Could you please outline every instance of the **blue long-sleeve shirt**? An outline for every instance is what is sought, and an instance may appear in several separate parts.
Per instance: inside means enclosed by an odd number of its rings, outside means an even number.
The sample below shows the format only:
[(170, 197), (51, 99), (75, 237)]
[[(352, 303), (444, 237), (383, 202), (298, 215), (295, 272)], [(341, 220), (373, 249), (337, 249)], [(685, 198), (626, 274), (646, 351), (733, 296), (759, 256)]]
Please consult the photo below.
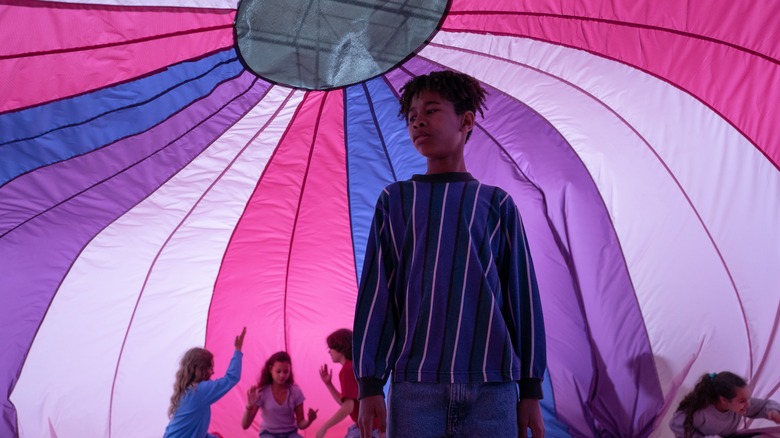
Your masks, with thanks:
[(360, 398), (380, 394), (392, 368), (395, 381), (447, 383), (502, 382), (519, 381), (522, 398), (541, 397), (541, 381), (546, 365), (545, 335), (539, 293), (525, 234), (514, 201), (503, 189), (479, 183), (468, 173), (416, 175), (410, 180), (391, 184), (380, 194), (369, 235), (356, 308), (353, 345), (354, 367), (360, 388)]
[(188, 388), (182, 397), (178, 407), (164, 433), (164, 438), (200, 438), (211, 437), (208, 433), (211, 413), (210, 407), (238, 383), (241, 373), (243, 356), (241, 351), (236, 350), (231, 360), (224, 377), (214, 380), (202, 381)]

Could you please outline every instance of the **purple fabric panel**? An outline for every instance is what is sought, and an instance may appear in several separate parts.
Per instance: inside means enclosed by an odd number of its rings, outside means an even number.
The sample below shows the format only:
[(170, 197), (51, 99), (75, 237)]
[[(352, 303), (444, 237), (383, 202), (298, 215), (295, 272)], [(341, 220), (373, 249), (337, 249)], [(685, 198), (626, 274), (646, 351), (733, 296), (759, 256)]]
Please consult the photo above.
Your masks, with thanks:
[(91, 153), (75, 157), (22, 175), (0, 187), (0, 237), (9, 231), (35, 216), (129, 166), (150, 155), (190, 129), (193, 122), (205, 119), (228, 100), (241, 93), (251, 86), (254, 76), (246, 72), (233, 80), (227, 81), (216, 88), (214, 92), (192, 105), (188, 106), (159, 125), (141, 134), (108, 145)]
[[(54, 166), (69, 166), (67, 162), (39, 170), (52, 172), (48, 176), (57, 180), (29, 178), (30, 185), (16, 184), (17, 190), (52, 191), (49, 199), (27, 207), (34, 211), (54, 205), (0, 238), (0, 277), (3, 283), (0, 298), (0, 346), (4, 358), (0, 366), (0, 384), (4, 393), (2, 430), (15, 421), (15, 411), (8, 398), (15, 384), (35, 334), (62, 280), (77, 256), (95, 235), (149, 195), (185, 166), (260, 100), (269, 87), (267, 83), (258, 82), (243, 95), (253, 78), (245, 75), (236, 79), (236, 85), (223, 84), (209, 96), (149, 131), (87, 155), (69, 160), (75, 163), (58, 172)], [(103, 171), (102, 167), (108, 168), (100, 176), (93, 173)], [(70, 194), (80, 190), (76, 196), (66, 199)]]
[[(477, 118), (478, 126), (466, 147), (467, 168), (481, 181), (506, 188), (517, 202), (528, 234), (541, 291), (548, 336), (548, 360), (558, 417), (570, 425), (572, 434), (590, 435), (605, 432), (620, 436), (645, 436), (651, 431), (654, 417), (662, 405), (663, 399), (645, 326), (617, 237), (598, 190), (584, 165), (563, 137), (543, 118), (525, 105), (502, 93), (491, 89), (484, 118)], [(416, 74), (432, 70), (432, 64), (415, 57), (404, 66)]]

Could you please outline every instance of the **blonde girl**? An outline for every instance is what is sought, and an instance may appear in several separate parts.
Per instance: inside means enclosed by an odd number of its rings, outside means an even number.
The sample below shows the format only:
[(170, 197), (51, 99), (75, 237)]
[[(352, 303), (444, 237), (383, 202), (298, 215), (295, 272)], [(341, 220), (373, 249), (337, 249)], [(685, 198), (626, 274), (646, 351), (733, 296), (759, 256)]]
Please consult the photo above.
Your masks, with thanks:
[(173, 393), (168, 413), (170, 422), (165, 431), (164, 438), (211, 438), (216, 436), (208, 433), (211, 413), (210, 406), (224, 395), (238, 383), (241, 374), (242, 354), (241, 350), (246, 332), (245, 326), (240, 335), (234, 339), (235, 351), (224, 377), (214, 380), (210, 380), (214, 368), (213, 354), (208, 350), (201, 348), (192, 348), (185, 353), (181, 360), (179, 369), (176, 374)]

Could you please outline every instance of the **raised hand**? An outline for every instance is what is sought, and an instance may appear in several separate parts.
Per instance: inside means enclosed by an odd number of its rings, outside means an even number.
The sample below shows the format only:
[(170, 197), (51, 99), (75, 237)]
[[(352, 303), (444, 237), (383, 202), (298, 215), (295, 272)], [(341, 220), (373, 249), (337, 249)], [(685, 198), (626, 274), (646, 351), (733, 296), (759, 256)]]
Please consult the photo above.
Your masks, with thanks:
[(315, 410), (311, 408), (309, 408), (307, 417), (310, 424), (312, 422), (317, 418), (317, 414), (318, 410)]
[(246, 327), (243, 327), (243, 329), (240, 335), (236, 336), (234, 343), (235, 347), (236, 350), (241, 351), (243, 345), (244, 339), (246, 332)]
[(327, 364), (323, 364), (319, 371), (320, 376), (323, 382), (327, 385), (331, 383), (332, 379), (332, 371), (328, 369), (328, 368)]
[(252, 385), (247, 392), (247, 408), (256, 406), (259, 400), (260, 396), (260, 388), (256, 385)]

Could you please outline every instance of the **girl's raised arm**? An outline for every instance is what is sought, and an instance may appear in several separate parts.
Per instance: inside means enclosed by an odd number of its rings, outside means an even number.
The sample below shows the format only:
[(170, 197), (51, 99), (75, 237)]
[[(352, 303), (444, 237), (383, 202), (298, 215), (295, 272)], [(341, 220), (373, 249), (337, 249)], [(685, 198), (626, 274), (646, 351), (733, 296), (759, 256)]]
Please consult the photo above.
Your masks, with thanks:
[(241, 351), (243, 345), (244, 339), (246, 332), (246, 327), (243, 327), (243, 329), (240, 335), (236, 336), (234, 343), (236, 351)]

